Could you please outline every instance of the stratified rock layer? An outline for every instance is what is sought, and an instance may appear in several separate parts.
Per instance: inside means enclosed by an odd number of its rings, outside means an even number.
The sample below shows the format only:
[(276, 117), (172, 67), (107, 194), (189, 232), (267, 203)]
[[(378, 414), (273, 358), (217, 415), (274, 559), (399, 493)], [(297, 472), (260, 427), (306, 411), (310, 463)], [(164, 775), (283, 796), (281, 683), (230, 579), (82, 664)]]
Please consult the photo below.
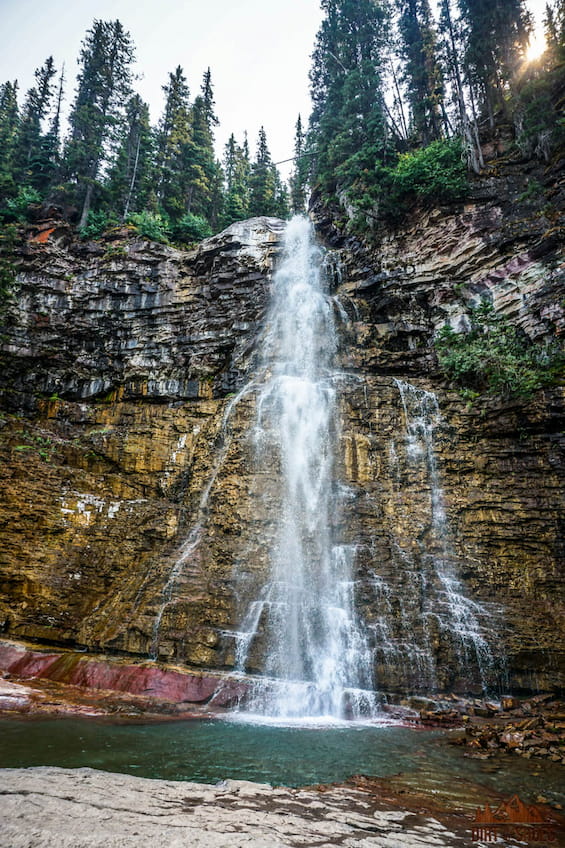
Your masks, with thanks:
[[(7, 311), (3, 342), (4, 423), (0, 432), (2, 537), (0, 622), (8, 638), (160, 658), (197, 668), (230, 669), (235, 661), (232, 632), (265, 573), (276, 508), (276, 468), (257, 476), (250, 428), (255, 416), (255, 356), (283, 223), (274, 219), (256, 219), (235, 225), (189, 253), (119, 235), (99, 243), (76, 244), (64, 226), (50, 224), (31, 232), (17, 260), (18, 284)], [(342, 264), (333, 281), (337, 314), (341, 315), (342, 421), (339, 475), (347, 490), (346, 507), (335, 529), (340, 541), (357, 545), (358, 600), (374, 643), (379, 687), (396, 691), (448, 687), (465, 690), (476, 684), (455, 659), (444, 628), (422, 616), (430, 557), (448, 554), (467, 597), (481, 603), (494, 655), (507, 655), (508, 684), (518, 689), (552, 688), (563, 683), (563, 612), (563, 387), (540, 391), (530, 403), (484, 401), (469, 407), (442, 382), (431, 345), (434, 330), (447, 321), (459, 325), (470, 302), (485, 294), (535, 340), (563, 332), (563, 257), (554, 235), (562, 224), (546, 217), (544, 201), (517, 203), (525, 179), (510, 169), (505, 176), (482, 181), (467, 207), (428, 213), (370, 247), (342, 236), (320, 212), (316, 222)], [(444, 539), (433, 534), (429, 469), (409, 463), (405, 413), (398, 381), (437, 394), (440, 414), (434, 424), (433, 449), (446, 517)], [(259, 643), (250, 660), (259, 672), (263, 662)], [(550, 175), (547, 191), (561, 191)]]

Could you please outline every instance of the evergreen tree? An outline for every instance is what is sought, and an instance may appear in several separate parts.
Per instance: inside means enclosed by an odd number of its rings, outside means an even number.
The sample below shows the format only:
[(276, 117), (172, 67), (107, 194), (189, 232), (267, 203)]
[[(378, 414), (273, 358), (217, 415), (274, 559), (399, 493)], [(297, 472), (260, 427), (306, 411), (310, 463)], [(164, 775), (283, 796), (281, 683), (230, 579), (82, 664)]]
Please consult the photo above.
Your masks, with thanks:
[(126, 121), (123, 134), (108, 179), (107, 187), (114, 211), (125, 221), (130, 213), (142, 211), (146, 207), (152, 188), (152, 174), (153, 140), (148, 105), (136, 94), (129, 99), (126, 110)]
[(407, 88), (413, 129), (418, 140), (425, 145), (442, 136), (443, 81), (436, 48), (436, 35), (433, 26), (429, 0), (399, 0), (399, 28), (401, 39), (401, 55), (404, 62), (404, 78)]
[(290, 202), (292, 210), (294, 214), (304, 213), (306, 210), (306, 203), (307, 187), (309, 172), (309, 158), (306, 154), (306, 137), (302, 125), (301, 115), (299, 113), (295, 128), (294, 163), (293, 172), (290, 179)]
[(480, 104), (485, 108), (491, 129), (494, 128), (494, 117), (497, 110), (505, 110), (505, 91), (523, 60), (531, 29), (531, 16), (526, 10), (524, 0), (459, 0), (459, 4), (466, 29), (466, 60), (469, 70), (469, 82)]
[(19, 114), (17, 96), (18, 85), (17, 81), (11, 82), (7, 81), (0, 86), (0, 197), (10, 196), (14, 191), (15, 186), (14, 179), (14, 158), (19, 126)]
[(277, 190), (276, 173), (268, 147), (266, 133), (263, 126), (259, 131), (256, 158), (251, 168), (250, 183), (250, 202), (249, 215), (254, 216), (272, 216), (276, 214), (276, 194)]
[(227, 194), (231, 191), (234, 185), (236, 170), (236, 157), (238, 148), (234, 134), (232, 133), (224, 149), (224, 171)]
[(209, 115), (204, 96), (198, 96), (195, 100), (191, 112), (191, 125), (193, 149), (193, 155), (189, 167), (189, 194), (187, 206), (187, 211), (199, 215), (209, 217), (211, 212), (212, 188), (216, 181), (216, 164), (213, 137), (209, 120)]
[(79, 198), (82, 202), (81, 226), (85, 225), (92, 201), (96, 182), (114, 133), (123, 118), (125, 107), (131, 92), (131, 65), (134, 55), (134, 49), (129, 35), (118, 20), (111, 22), (95, 20), (83, 43), (80, 56), (81, 70), (78, 77), (78, 87), (70, 118), (70, 135), (65, 156), (68, 176), (78, 184)]
[(52, 82), (56, 73), (53, 58), (49, 57), (41, 68), (36, 69), (35, 74), (36, 85), (28, 90), (22, 112), (14, 156), (14, 175), (18, 184), (30, 185), (36, 188), (41, 187), (45, 184), (45, 175), (49, 170), (49, 162), (44, 145), (43, 123), (48, 113), (52, 97)]
[(243, 220), (249, 216), (250, 192), (250, 165), (247, 138), (242, 148), (237, 144), (233, 133), (225, 145), (224, 160), (224, 174), (226, 187), (222, 223), (224, 227), (235, 221)]
[(225, 197), (224, 186), (224, 175), (221, 162), (216, 159), (213, 179), (210, 188), (210, 192), (209, 213), (207, 217), (211, 228), (213, 232), (219, 231), (223, 225)]
[(203, 75), (200, 96), (196, 97), (190, 114), (193, 149), (193, 159), (189, 167), (190, 175), (190, 191), (187, 211), (206, 218), (214, 227), (218, 226), (223, 201), (221, 189), (223, 176), (220, 163), (216, 161), (214, 149), (214, 129), (219, 123), (215, 110), (210, 67)]
[(275, 193), (273, 211), (273, 216), (286, 220), (290, 214), (290, 200), (288, 190), (282, 179), (277, 169), (274, 165), (275, 187)]
[(459, 21), (455, 20), (452, 11), (451, 0), (440, 0), (440, 17), (439, 30), (443, 37), (443, 55), (447, 76), (451, 81), (458, 117), (458, 128), (463, 140), (467, 155), (468, 165), (475, 173), (479, 173), (484, 164), (476, 115), (473, 108), (470, 115), (467, 104), (464, 86), (464, 73), (461, 62), (464, 56), (464, 44)]
[(189, 210), (190, 180), (194, 180), (194, 174), (188, 172), (194, 153), (192, 136), (189, 91), (182, 67), (178, 65), (174, 72), (169, 74), (168, 84), (162, 88), (165, 94), (165, 109), (159, 126), (157, 147), (158, 151), (157, 172), (158, 198), (165, 211), (175, 219)]
[(322, 0), (321, 4), (325, 15), (317, 36), (310, 76), (313, 105), (310, 126), (310, 133), (315, 153), (315, 175), (325, 191), (331, 193), (352, 184), (360, 172), (373, 169), (376, 160), (386, 158), (387, 140), (387, 129), (382, 81), (382, 67), (389, 21), (385, 6), (374, 0)]
[(272, 160), (267, 141), (266, 133), (263, 126), (261, 126), (258, 137), (256, 158), (251, 167), (249, 183), (250, 190), (249, 215), (254, 216), (271, 216), (283, 218), (288, 217), (289, 211), (288, 193)]
[(42, 152), (43, 167), (41, 177), (38, 181), (37, 187), (39, 191), (46, 193), (49, 188), (52, 187), (60, 171), (61, 165), (61, 140), (60, 136), (61, 128), (61, 113), (64, 91), (64, 83), (65, 79), (63, 66), (59, 78), (54, 113), (48, 131), (42, 139)]
[(209, 67), (204, 74), (201, 89), (202, 96), (204, 103), (204, 107), (206, 119), (210, 132), (214, 132), (212, 128), (219, 125), (219, 121), (215, 113), (215, 104), (211, 79), (211, 71)]

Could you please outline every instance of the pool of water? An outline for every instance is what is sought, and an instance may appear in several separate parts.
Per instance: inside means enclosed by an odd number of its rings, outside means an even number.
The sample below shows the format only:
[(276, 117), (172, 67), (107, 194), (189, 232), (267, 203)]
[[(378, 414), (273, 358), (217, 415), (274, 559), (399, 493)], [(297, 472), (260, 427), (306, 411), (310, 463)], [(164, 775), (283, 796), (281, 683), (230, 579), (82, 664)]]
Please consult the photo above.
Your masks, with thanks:
[(50, 719), (0, 719), (0, 767), (22, 767), (48, 765), (71, 768), (86, 767), (153, 778), (211, 783), (230, 778), (293, 786), (343, 781), (355, 774), (394, 778), (396, 785), (454, 797), (458, 792), (460, 801), (472, 805), (486, 799), (490, 790), (503, 795), (518, 793), (524, 800), (535, 801), (540, 794), (552, 802), (565, 802), (562, 767), (510, 757), (499, 761), (481, 761), (465, 758), (461, 749), (445, 743), (445, 733), (392, 726), (285, 727), (224, 721), (190, 721), (144, 724), (116, 724), (106, 720), (54, 718)]

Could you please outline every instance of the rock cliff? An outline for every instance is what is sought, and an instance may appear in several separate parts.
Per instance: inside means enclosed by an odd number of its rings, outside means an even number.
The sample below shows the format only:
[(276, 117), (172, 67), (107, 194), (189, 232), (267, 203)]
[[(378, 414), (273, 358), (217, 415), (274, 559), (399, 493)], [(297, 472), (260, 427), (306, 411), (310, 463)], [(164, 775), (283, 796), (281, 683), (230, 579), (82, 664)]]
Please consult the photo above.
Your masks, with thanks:
[[(2, 528), (0, 625), (8, 638), (93, 651), (156, 657), (197, 668), (228, 669), (234, 664), (233, 631), (266, 566), (274, 499), (272, 480), (255, 475), (250, 425), (254, 415), (253, 368), (283, 224), (272, 218), (239, 223), (187, 253), (118, 233), (98, 243), (77, 243), (64, 225), (49, 221), (30, 229), (15, 257), (18, 283), (4, 313), (0, 518)], [(540, 391), (531, 402), (487, 400), (470, 406), (443, 380), (430, 342), (442, 323), (460, 324), (470, 303), (484, 295), (536, 340), (562, 332), (565, 325), (561, 206), (564, 192), (557, 173), (546, 173), (543, 194), (529, 199), (524, 170), (508, 166), (480, 180), (466, 206), (423, 213), (368, 245), (345, 235), (322, 209), (313, 208), (318, 231), (331, 249), (330, 276), (341, 331), (340, 364), (343, 371), (340, 480), (347, 489), (347, 507), (335, 532), (357, 547), (358, 597), (375, 649), (377, 678), (383, 690), (472, 689), (478, 681), (459, 672), (456, 620), (436, 612), (451, 590), (462, 601), (461, 613), (489, 635), (489, 661), (505, 654), (508, 685), (520, 691), (563, 685), (562, 613), (564, 418), (563, 386)], [(438, 577), (439, 560), (449, 563), (450, 585)], [(442, 499), (441, 527), (433, 515), (433, 497)], [(261, 670), (260, 646), (252, 662)]]

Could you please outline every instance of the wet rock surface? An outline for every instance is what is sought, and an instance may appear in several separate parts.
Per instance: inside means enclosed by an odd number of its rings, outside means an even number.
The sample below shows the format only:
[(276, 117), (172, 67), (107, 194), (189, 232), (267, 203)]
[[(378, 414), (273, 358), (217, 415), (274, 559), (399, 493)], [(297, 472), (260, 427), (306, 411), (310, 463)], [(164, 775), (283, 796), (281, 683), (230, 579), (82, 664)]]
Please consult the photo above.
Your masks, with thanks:
[[(483, 759), (493, 758), (500, 753), (509, 753), (529, 759), (545, 759), (565, 766), (565, 703), (547, 694), (522, 701), (511, 698), (503, 698), (501, 706), (490, 704), (472, 704), (459, 706), (458, 712), (465, 725), (464, 733), (454, 735), (451, 739), (452, 744), (461, 744), (470, 750), (467, 756)], [(433, 714), (426, 716), (428, 721), (433, 720)]]
[[(0, 433), (3, 542), (0, 571), (4, 591), (0, 609), (0, 627), (12, 636), (59, 644), (111, 648), (146, 657), (153, 653), (156, 621), (163, 606), (163, 592), (214, 468), (224, 435), (222, 424), (226, 403), (247, 372), (269, 292), (271, 272), (283, 224), (276, 219), (257, 219), (236, 225), (189, 253), (123, 236), (103, 243), (75, 243), (64, 226), (32, 231), (18, 257), (18, 290), (7, 312), (3, 340), (3, 408)], [(217, 631), (228, 623), (230, 613), (223, 562), (208, 570), (195, 563), (181, 575), (182, 590), (190, 599), (179, 598), (161, 652), (197, 666), (217, 667)]]
[[(236, 628), (264, 578), (277, 508), (277, 472), (256, 475), (251, 427), (256, 415), (255, 358), (283, 225), (272, 218), (240, 223), (187, 253), (120, 234), (98, 243), (77, 243), (62, 224), (48, 221), (32, 230), (17, 257), (18, 283), (5, 317), (2, 341), (3, 396), (0, 435), (0, 583), (0, 630), (7, 638), (98, 653), (162, 661), (214, 673), (234, 668)], [(547, 219), (546, 198), (517, 202), (527, 186), (515, 170), (501, 168), (482, 182), (467, 206), (422, 213), (371, 247), (344, 237), (317, 211), (318, 228), (335, 252), (328, 264), (340, 334), (340, 447), (336, 461), (344, 508), (332, 528), (339, 543), (355, 546), (356, 601), (368, 628), (378, 688), (399, 697), (408, 692), (451, 691), (480, 694), (481, 684), (474, 653), (459, 641), (453, 615), (434, 602), (446, 594), (433, 562), (446, 561), (467, 600), (466, 613), (481, 608), (478, 631), (486, 633), (495, 674), (505, 674), (510, 690), (520, 693), (551, 690), (565, 683), (563, 643), (563, 567), (564, 391), (561, 385), (540, 392), (530, 401), (482, 400), (470, 406), (441, 378), (431, 344), (433, 332), (447, 320), (457, 327), (469, 305), (483, 294), (535, 340), (563, 333), (563, 262), (558, 205)], [(429, 454), (414, 462), (399, 382), (436, 396), (439, 411), (433, 421), (433, 457), (445, 515), (442, 536), (434, 526)], [(261, 639), (250, 654), (250, 671), (262, 670)], [(542, 184), (559, 196), (558, 175), (547, 173)]]
[(421, 804), (414, 809), (391, 796), (379, 798), (368, 785), (363, 790), (349, 786), (302, 789), (277, 788), (243, 781), (225, 781), (215, 786), (145, 779), (84, 769), (33, 768), (0, 770), (0, 806), (3, 821), (0, 842), (1, 848), (88, 848), (104, 845), (108, 848), (127, 848), (147, 844), (160, 848), (184, 848), (188, 845), (200, 848), (297, 848), (301, 846), (326, 846), (404, 848), (453, 848), (472, 845), (470, 820), (463, 816), (437, 815)]
[(43, 715), (115, 716), (130, 720), (137, 717), (188, 718), (215, 715), (234, 705), (246, 690), (244, 681), (219, 675), (190, 673), (185, 669), (140, 662), (135, 664), (102, 656), (90, 657), (82, 653), (37, 651), (14, 643), (0, 642), (0, 714)]

